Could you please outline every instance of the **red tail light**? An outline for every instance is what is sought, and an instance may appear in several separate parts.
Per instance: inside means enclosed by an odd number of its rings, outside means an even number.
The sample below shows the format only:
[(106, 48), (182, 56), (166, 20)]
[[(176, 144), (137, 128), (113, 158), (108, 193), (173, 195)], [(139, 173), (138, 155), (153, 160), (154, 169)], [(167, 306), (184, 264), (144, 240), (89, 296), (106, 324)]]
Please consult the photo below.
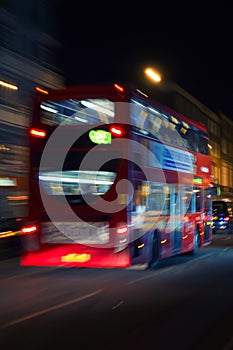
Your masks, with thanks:
[(29, 132), (31, 136), (39, 138), (45, 138), (46, 136), (46, 132), (43, 130), (32, 128), (31, 128)]
[(48, 94), (48, 91), (37, 86), (36, 88), (35, 86), (35, 90), (44, 94)]
[(112, 135), (120, 137), (123, 136), (124, 132), (124, 129), (122, 127), (116, 126), (112, 126), (111, 128), (110, 126), (110, 131)]
[(115, 89), (121, 92), (125, 91), (123, 90), (125, 89), (121, 86), (115, 83), (114, 86)]
[(127, 225), (123, 225), (116, 228), (116, 233), (121, 236), (124, 235), (126, 235), (128, 233), (128, 229)]
[(21, 234), (24, 235), (30, 234), (34, 233), (38, 231), (38, 226), (36, 225), (29, 225), (31, 226), (26, 226), (21, 228)]

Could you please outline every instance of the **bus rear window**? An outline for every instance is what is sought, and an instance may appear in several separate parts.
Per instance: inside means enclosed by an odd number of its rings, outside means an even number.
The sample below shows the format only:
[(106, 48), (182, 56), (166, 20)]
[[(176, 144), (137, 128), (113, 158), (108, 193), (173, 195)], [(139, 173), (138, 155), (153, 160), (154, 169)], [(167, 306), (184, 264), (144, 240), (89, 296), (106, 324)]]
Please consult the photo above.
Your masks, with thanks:
[(73, 125), (71, 124), (80, 125), (109, 124), (113, 122), (114, 114), (114, 103), (108, 99), (102, 98), (104, 99), (97, 99), (85, 99), (81, 100), (77, 99), (71, 99), (55, 101), (43, 101), (40, 105), (40, 119), (42, 124), (53, 126), (56, 126), (62, 123), (65, 125)]
[(84, 204), (85, 198), (88, 198), (88, 201), (92, 202), (96, 200), (98, 196), (101, 196), (108, 192), (115, 180), (117, 175), (117, 171), (119, 163), (119, 159), (114, 159), (105, 163), (99, 170), (91, 169), (81, 170), (77, 168), (75, 169), (69, 164), (61, 171), (50, 169), (42, 169), (37, 175), (42, 190), (46, 195), (59, 197), (60, 196), (66, 196), (68, 202), (73, 205)]
[(67, 170), (69, 171), (55, 172), (42, 172), (39, 174), (40, 186), (44, 192), (48, 195), (57, 196), (66, 196), (69, 203), (72, 204), (83, 204), (83, 195), (85, 201), (85, 196), (90, 201), (95, 201), (97, 197), (105, 194), (110, 188), (114, 181), (116, 177), (116, 173), (112, 172), (102, 171), (74, 171)]

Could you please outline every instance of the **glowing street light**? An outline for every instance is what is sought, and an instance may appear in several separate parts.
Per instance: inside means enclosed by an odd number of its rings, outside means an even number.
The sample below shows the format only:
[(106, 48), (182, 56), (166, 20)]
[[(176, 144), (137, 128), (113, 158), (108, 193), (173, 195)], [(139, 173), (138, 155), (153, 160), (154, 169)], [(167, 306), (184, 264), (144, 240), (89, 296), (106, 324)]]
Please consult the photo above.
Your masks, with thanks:
[(145, 74), (149, 76), (149, 78), (156, 82), (157, 83), (159, 83), (161, 80), (162, 79), (160, 74), (154, 69), (150, 67), (149, 67), (145, 69)]

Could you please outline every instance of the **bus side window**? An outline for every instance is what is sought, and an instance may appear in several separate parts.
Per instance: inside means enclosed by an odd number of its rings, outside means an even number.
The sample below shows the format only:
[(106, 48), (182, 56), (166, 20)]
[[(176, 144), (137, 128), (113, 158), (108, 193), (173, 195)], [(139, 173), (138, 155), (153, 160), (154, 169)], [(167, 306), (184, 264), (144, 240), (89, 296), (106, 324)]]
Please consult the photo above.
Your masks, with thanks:
[(188, 129), (186, 133), (184, 134), (182, 134), (182, 136), (186, 141), (188, 145), (188, 147), (189, 149), (194, 151), (197, 152), (198, 150), (197, 140), (195, 136), (196, 136), (193, 130), (192, 129)]
[(192, 213), (193, 211), (193, 196), (192, 187), (188, 186), (184, 186), (183, 198), (184, 200), (184, 214), (188, 213)]
[(148, 130), (148, 113), (145, 109), (145, 108), (140, 107), (136, 105), (132, 106), (134, 107), (131, 111), (131, 117), (133, 121), (133, 124), (140, 129), (144, 130)]
[(211, 193), (212, 189), (205, 189), (204, 192), (204, 206), (206, 214), (210, 214), (211, 216), (212, 212), (212, 198)]
[(134, 210), (137, 212), (145, 212), (148, 204), (148, 193), (147, 195), (148, 189), (149, 189), (147, 184), (142, 182), (137, 184), (136, 187), (134, 194)]
[(164, 210), (163, 214), (165, 215), (169, 215), (170, 213), (170, 208), (171, 194), (170, 185), (165, 185), (164, 188), (165, 201)]
[(159, 138), (160, 132), (160, 128), (162, 123), (162, 119), (158, 116), (153, 115), (155, 114), (149, 113), (148, 122), (148, 126), (147, 124), (148, 129), (148, 133), (149, 131), (154, 137)]
[(195, 200), (196, 206), (195, 204), (196, 208), (195, 207), (196, 211), (196, 212), (200, 212), (201, 210), (202, 205), (201, 204), (202, 198), (201, 194), (201, 190), (196, 188), (195, 189)]
[(155, 214), (159, 216), (160, 215), (167, 214), (167, 205), (164, 191), (164, 187), (163, 184), (159, 183), (151, 183), (149, 196), (148, 198), (148, 202), (149, 210), (155, 211), (154, 212)]
[(199, 136), (198, 143), (199, 152), (203, 154), (207, 155), (209, 154), (208, 141), (207, 139), (199, 135), (197, 136)]

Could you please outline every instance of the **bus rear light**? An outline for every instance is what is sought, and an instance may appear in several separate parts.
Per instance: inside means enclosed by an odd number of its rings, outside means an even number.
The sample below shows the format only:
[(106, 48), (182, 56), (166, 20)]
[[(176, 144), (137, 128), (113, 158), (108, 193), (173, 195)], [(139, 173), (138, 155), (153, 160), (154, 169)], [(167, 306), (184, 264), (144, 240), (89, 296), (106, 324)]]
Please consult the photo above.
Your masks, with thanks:
[(117, 227), (116, 232), (118, 235), (124, 235), (128, 233), (128, 227), (125, 225)]
[(48, 94), (48, 91), (37, 86), (35, 88), (36, 92), (37, 91), (44, 94)]
[(111, 128), (110, 126), (110, 131), (112, 135), (116, 136), (120, 137), (118, 136), (123, 136), (124, 131), (123, 128), (122, 128), (118, 126), (112, 126)]
[(32, 128), (31, 128), (29, 132), (31, 136), (39, 138), (45, 138), (46, 136), (46, 132), (43, 130)]
[(115, 83), (114, 86), (115, 89), (121, 92), (124, 92), (124, 88), (121, 86)]
[(21, 234), (24, 235), (30, 234), (34, 233), (38, 231), (38, 226), (36, 225), (29, 225), (31, 226), (26, 226), (21, 228)]

